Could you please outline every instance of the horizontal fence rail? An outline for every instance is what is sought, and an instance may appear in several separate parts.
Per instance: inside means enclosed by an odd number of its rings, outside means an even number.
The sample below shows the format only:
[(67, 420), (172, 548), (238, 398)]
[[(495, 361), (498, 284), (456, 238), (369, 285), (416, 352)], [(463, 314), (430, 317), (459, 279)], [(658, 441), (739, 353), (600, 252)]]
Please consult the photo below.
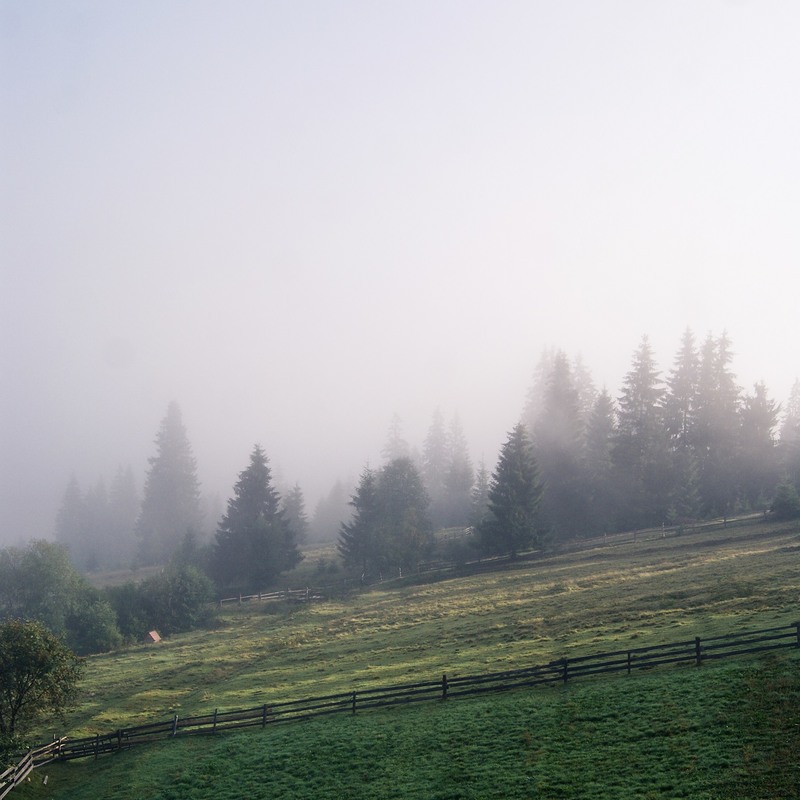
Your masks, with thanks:
[(256, 601), (290, 601), (301, 602), (322, 601), (324, 597), (319, 590), (307, 588), (301, 589), (290, 589), (268, 592), (260, 592), (249, 595), (238, 595), (234, 597), (224, 598), (216, 601), (219, 607), (230, 604), (241, 604), (245, 602)]
[(702, 639), (698, 637), (675, 642), (560, 659), (543, 665), (475, 675), (453, 676), (442, 675), (441, 679), (358, 690), (303, 699), (269, 703), (245, 710), (219, 711), (193, 716), (179, 717), (74, 740), (60, 739), (30, 751), (16, 765), (0, 775), (0, 800), (29, 775), (32, 769), (53, 761), (93, 757), (126, 749), (140, 744), (190, 735), (206, 735), (342, 713), (354, 714), (358, 711), (390, 707), (411, 703), (481, 695), (543, 685), (556, 685), (580, 678), (615, 673), (626, 673), (674, 664), (700, 665), (704, 662), (789, 648), (800, 648), (800, 621), (790, 625), (736, 633)]

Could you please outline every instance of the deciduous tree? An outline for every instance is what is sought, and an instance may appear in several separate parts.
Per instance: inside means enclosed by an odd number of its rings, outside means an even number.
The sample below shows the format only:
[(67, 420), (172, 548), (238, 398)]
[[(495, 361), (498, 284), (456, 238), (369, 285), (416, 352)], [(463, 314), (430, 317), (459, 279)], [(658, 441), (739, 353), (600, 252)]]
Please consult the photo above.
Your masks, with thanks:
[(80, 659), (40, 622), (11, 619), (0, 623), (0, 736), (7, 739), (22, 732), (39, 717), (47, 713), (60, 715), (74, 700), (82, 670)]
[(102, 652), (112, 649), (120, 642), (114, 615), (108, 603), (98, 590), (91, 586), (86, 579), (75, 570), (64, 547), (55, 543), (40, 540), (32, 542), (24, 548), (6, 548), (0, 551), (0, 620), (16, 618), (39, 621), (53, 633), (65, 640), (70, 648), (82, 654)]

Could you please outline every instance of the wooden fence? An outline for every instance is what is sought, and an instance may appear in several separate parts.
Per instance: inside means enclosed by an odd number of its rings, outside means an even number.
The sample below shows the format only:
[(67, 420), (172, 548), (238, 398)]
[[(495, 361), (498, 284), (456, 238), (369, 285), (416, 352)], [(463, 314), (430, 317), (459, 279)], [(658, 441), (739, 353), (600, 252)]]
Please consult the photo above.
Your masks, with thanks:
[[(703, 639), (697, 638), (663, 644), (560, 659), (547, 664), (484, 674), (449, 677), (445, 674), (439, 679), (266, 704), (243, 710), (214, 712), (196, 716), (179, 717), (74, 740), (63, 739), (33, 751), (15, 769), (13, 780), (22, 780), (19, 775), (50, 761), (95, 757), (149, 742), (190, 735), (206, 735), (252, 727), (265, 728), (269, 725), (339, 713), (349, 713), (425, 701), (442, 700), (501, 692), (540, 685), (555, 685), (579, 678), (615, 673), (630, 674), (634, 671), (672, 664), (700, 665), (704, 662), (788, 648), (800, 648), (800, 622), (786, 626), (736, 633)], [(2, 782), (11, 780), (9, 771), (0, 776), (0, 800), (10, 791)]]
[(255, 594), (247, 595), (239, 595), (235, 597), (223, 598), (217, 601), (219, 607), (233, 603), (240, 604), (251, 601), (278, 601), (282, 600), (300, 602), (320, 601), (324, 599), (319, 590), (306, 588), (304, 589), (290, 589), (268, 592), (259, 592)]
[(27, 779), (34, 768), (42, 766), (58, 758), (62, 746), (66, 739), (57, 739), (50, 743), (31, 750), (27, 753), (15, 764), (0, 774), (0, 800), (8, 795), (14, 788)]

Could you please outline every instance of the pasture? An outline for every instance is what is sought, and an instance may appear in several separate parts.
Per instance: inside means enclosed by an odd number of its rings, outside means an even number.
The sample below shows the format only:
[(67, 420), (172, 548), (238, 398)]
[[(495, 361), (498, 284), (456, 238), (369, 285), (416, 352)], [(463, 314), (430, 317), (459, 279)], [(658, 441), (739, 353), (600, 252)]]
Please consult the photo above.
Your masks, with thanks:
[[(412, 585), (385, 585), (343, 601), (297, 606), (252, 603), (223, 613), (215, 628), (88, 660), (82, 701), (63, 728), (41, 731), (43, 741), (53, 733), (84, 735), (184, 714), (224, 710), (374, 686), (523, 667), (563, 657), (789, 623), (800, 617), (800, 527), (763, 523), (666, 538), (639, 536), (584, 550), (509, 564), (501, 571)], [(316, 721), (190, 742), (171, 742), (98, 760), (51, 767), (51, 781), (63, 782), (66, 797), (110, 796), (110, 790), (89, 788), (96, 779), (113, 782), (113, 795), (162, 797), (307, 796), (297, 787), (273, 785), (271, 794), (236, 793), (235, 781), (254, 781), (249, 759), (265, 787), (271, 779), (289, 781), (292, 769), (307, 770), (314, 797), (757, 797), (758, 786), (787, 771), (769, 768), (784, 757), (770, 751), (771, 732), (779, 723), (796, 732), (783, 696), (797, 699), (796, 658), (786, 657), (766, 665), (762, 660), (691, 668), (683, 667), (488, 698)], [(210, 786), (208, 795), (174, 787), (175, 775)], [(359, 791), (334, 792), (330, 784), (351, 773)], [(741, 716), (753, 703), (764, 708), (758, 730)], [(626, 776), (635, 764), (652, 781), (633, 785)], [(742, 783), (751, 780), (750, 794), (713, 794)], [(142, 773), (157, 784), (147, 791), (130, 776)], [(567, 787), (580, 774), (585, 790), (576, 794)], [(469, 771), (487, 769), (486, 788)], [(266, 768), (271, 758), (284, 758), (284, 767)], [(140, 794), (120, 794), (127, 780)], [(457, 781), (454, 763), (468, 771)], [(35, 782), (23, 791), (38, 797)], [(211, 771), (202, 779), (199, 763)], [(491, 784), (506, 787), (492, 795)]]

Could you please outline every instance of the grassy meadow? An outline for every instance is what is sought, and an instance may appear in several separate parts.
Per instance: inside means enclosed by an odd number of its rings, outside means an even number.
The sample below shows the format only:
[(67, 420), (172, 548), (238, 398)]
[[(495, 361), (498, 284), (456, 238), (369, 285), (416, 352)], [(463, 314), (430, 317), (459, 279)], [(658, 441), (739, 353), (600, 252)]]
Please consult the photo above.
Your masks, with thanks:
[[(60, 726), (40, 729), (42, 741), (54, 733), (80, 736), (185, 714), (250, 707), (266, 703), (397, 683), (528, 666), (557, 658), (790, 623), (800, 616), (800, 525), (762, 523), (665, 538), (657, 536), (622, 537), (594, 548), (515, 563), (500, 571), (412, 585), (385, 585), (346, 600), (299, 606), (252, 603), (224, 611), (215, 628), (88, 659), (80, 706)], [(91, 761), (49, 766), (48, 787), (36, 785), (40, 772), (16, 797), (98, 797), (464, 797), (794, 797), (786, 786), (798, 788), (797, 745), (798, 662), (793, 654), (774, 660), (757, 659), (582, 681), (564, 687), (340, 717), (217, 737), (170, 742)]]

